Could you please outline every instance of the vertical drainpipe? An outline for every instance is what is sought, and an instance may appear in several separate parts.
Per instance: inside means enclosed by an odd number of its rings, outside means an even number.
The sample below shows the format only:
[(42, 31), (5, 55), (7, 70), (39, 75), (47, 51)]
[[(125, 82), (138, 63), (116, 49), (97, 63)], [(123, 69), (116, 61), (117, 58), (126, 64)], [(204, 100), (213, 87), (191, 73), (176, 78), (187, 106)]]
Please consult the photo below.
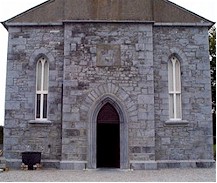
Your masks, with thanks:
[[(63, 90), (64, 84), (63, 86), (64, 80), (64, 63), (63, 61), (62, 70), (62, 77), (61, 92), (61, 118), (60, 116), (61, 124), (61, 149), (60, 154), (61, 152), (60, 157), (60, 161), (62, 161), (62, 142), (63, 128), (63, 95), (64, 97), (63, 93), (64, 89)], [(60, 167), (61, 169), (61, 165), (60, 163)], [(64, 45), (65, 47), (65, 44)]]
[(63, 85), (62, 83), (61, 92), (61, 125), (62, 127), (63, 114)]
[(62, 82), (61, 91), (61, 160), (62, 158), (62, 133), (63, 119), (63, 84)]

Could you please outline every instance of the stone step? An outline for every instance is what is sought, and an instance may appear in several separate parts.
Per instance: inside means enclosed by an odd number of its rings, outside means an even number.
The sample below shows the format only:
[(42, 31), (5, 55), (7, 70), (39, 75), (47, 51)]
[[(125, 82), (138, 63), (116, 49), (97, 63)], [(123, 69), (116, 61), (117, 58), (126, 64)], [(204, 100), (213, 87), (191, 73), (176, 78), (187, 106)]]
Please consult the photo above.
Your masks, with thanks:
[(0, 169), (1, 169), (5, 170), (6, 168), (6, 164), (0, 164)]
[(1, 157), (0, 158), (0, 164), (6, 164), (6, 162), (5, 158)]
[(6, 171), (8, 170), (6, 166), (6, 161), (4, 157), (0, 157), (0, 170), (1, 172)]

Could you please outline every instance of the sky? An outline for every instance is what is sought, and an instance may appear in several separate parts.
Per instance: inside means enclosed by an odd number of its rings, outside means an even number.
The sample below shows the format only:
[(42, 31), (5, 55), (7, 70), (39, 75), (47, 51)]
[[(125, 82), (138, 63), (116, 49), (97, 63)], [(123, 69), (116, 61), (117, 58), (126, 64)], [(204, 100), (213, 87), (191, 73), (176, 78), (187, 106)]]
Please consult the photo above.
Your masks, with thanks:
[[(217, 22), (217, 15), (216, 11), (217, 5), (217, 0), (170, 0), (170, 1), (187, 9), (205, 18), (214, 22)], [(0, 83), (0, 125), (4, 125), (4, 113), (5, 93), (5, 88), (6, 72), (7, 50), (8, 35), (6, 30), (1, 24), (0, 26), (0, 74), (1, 78)], [(2, 22), (15, 16), (33, 7), (46, 1), (47, 0), (1, 0), (0, 7), (0, 22)]]

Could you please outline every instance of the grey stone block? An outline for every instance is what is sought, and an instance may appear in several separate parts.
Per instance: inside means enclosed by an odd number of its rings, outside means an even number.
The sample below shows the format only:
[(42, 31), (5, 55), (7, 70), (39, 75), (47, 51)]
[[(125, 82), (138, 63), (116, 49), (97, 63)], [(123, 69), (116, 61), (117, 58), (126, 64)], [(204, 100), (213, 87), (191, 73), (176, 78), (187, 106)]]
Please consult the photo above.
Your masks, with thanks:
[(78, 162), (73, 161), (69, 162), (71, 161), (60, 161), (60, 169), (65, 170), (84, 170), (87, 166), (86, 167), (86, 162), (82, 162), (76, 161)]
[(149, 161), (145, 162), (141, 162), (143, 161), (139, 162), (135, 162), (131, 163), (131, 168), (135, 170), (142, 170), (140, 169), (145, 170), (157, 170), (158, 169), (157, 164), (158, 166), (157, 162), (153, 161), (147, 162)]

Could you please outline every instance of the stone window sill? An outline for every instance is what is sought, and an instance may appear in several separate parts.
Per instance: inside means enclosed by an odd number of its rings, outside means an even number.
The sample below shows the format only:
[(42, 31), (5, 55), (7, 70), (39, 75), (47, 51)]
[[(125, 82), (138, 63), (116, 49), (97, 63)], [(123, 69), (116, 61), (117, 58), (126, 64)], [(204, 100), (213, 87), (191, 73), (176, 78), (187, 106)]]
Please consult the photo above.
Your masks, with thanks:
[(35, 120), (31, 120), (30, 119), (29, 124), (52, 124), (52, 122), (51, 121), (46, 119), (47, 120), (36, 119)]
[(165, 120), (165, 125), (172, 126), (188, 126), (189, 122), (186, 120), (167, 120), (166, 122)]

